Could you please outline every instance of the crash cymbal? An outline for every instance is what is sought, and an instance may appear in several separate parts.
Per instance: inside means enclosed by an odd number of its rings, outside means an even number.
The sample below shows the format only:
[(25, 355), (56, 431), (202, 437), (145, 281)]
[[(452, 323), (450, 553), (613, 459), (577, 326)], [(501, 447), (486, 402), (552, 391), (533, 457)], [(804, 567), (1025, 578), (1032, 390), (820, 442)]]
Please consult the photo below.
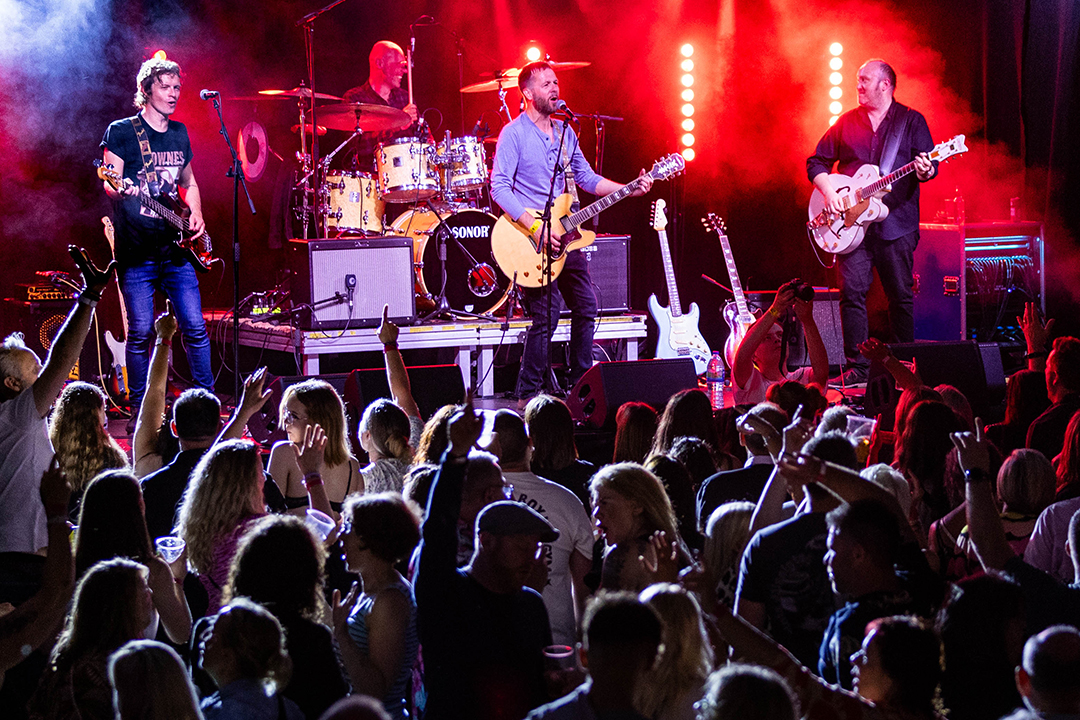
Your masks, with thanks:
[[(318, 132), (319, 136), (325, 135), (327, 131), (327, 127), (323, 125), (318, 125)], [(300, 124), (294, 124), (291, 128), (291, 132), (295, 134), (299, 133), (300, 128)], [(306, 133), (310, 135), (312, 131), (312, 125), (309, 123), (305, 124), (305, 129)]]
[[(309, 88), (301, 86), (290, 90), (278, 90), (274, 89), (259, 91), (257, 95), (235, 97), (236, 100), (261, 100), (269, 98), (311, 98), (311, 91)], [(334, 95), (322, 93), (315, 93), (316, 100), (324, 100), (339, 101), (343, 98)]]
[(408, 114), (399, 109), (384, 105), (360, 103), (343, 103), (335, 105), (330, 105), (319, 108), (318, 119), (321, 124), (330, 129), (351, 131), (359, 128), (367, 132), (395, 131), (408, 127), (412, 122)]
[(477, 93), (498, 90), (502, 88), (516, 87), (518, 75), (520, 74), (520, 69), (512, 68), (500, 72), (492, 79), (471, 84), (461, 88), (461, 92), (466, 93)]
[(552, 67), (552, 69), (557, 71), (579, 69), (591, 65), (591, 61), (566, 61), (562, 62), (552, 61), (548, 60), (548, 64)]

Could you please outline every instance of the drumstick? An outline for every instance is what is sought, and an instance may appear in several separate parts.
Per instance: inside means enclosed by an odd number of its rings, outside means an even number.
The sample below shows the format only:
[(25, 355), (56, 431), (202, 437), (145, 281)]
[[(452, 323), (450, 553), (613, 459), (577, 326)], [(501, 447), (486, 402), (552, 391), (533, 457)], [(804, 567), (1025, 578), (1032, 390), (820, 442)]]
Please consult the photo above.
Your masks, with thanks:
[(412, 70), (413, 66), (412, 57), (412, 48), (411, 44), (408, 51), (407, 66), (408, 86), (409, 100), (409, 105), (414, 105), (413, 94), (413, 85)]

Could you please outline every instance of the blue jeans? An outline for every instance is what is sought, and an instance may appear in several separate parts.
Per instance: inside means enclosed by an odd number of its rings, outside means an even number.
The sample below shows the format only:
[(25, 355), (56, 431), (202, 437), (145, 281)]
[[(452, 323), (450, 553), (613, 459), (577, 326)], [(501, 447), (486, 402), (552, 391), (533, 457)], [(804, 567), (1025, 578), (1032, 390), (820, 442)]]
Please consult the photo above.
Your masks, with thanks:
[(202, 311), (198, 277), (191, 265), (185, 262), (179, 265), (167, 260), (152, 260), (119, 270), (119, 283), (127, 307), (128, 325), (126, 345), (126, 357), (131, 401), (134, 408), (138, 408), (146, 389), (151, 343), (157, 337), (154, 328), (155, 312), (154, 299), (155, 291), (162, 291), (171, 302), (178, 321), (194, 384), (212, 391), (214, 378), (211, 370), (210, 343)]
[(840, 281), (840, 308), (845, 354), (850, 365), (866, 367), (868, 363), (857, 350), (857, 346), (868, 339), (868, 322), (866, 299), (876, 268), (888, 300), (892, 336), (888, 342), (914, 342), (913, 293), (913, 257), (919, 238), (919, 230), (892, 240), (881, 240), (875, 225), (868, 231), (863, 243), (853, 252), (839, 257)]
[[(546, 374), (550, 378), (547, 351), (564, 305), (571, 313), (571, 339), (568, 347), (570, 365), (567, 379), (571, 387), (592, 365), (592, 351), (595, 319), (597, 315), (597, 301), (593, 290), (586, 256), (578, 249), (567, 255), (563, 271), (552, 285), (550, 307), (546, 288), (524, 288), (524, 308), (533, 320), (527, 332), (516, 390), (517, 397), (530, 397), (540, 392)], [(545, 315), (548, 319), (545, 328)]]

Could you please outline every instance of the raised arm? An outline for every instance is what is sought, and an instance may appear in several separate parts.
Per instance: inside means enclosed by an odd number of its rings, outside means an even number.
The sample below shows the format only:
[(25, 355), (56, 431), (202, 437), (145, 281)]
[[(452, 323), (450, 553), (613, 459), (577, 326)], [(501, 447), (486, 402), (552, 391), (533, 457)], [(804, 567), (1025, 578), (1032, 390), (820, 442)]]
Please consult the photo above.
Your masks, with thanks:
[(858, 346), (859, 352), (871, 362), (876, 361), (880, 362), (893, 377), (897, 385), (903, 390), (915, 388), (921, 386), (922, 382), (918, 375), (913, 372), (893, 355), (889, 347), (875, 338), (870, 338)]
[(44, 417), (55, 402), (80, 354), (88, 332), (95, 308), (117, 265), (113, 260), (104, 270), (100, 270), (92, 263), (84, 250), (69, 244), (68, 250), (83, 276), (84, 286), (77, 302), (56, 335), (42, 369), (32, 387), (36, 408), (40, 417)]
[(757, 349), (767, 336), (773, 324), (791, 308), (795, 300), (795, 289), (792, 283), (787, 283), (779, 289), (769, 310), (755, 321), (736, 350), (733, 371), (733, 378), (738, 388), (744, 388), (749, 381), (754, 368), (753, 357)]
[(1040, 372), (1044, 372), (1049, 351), (1050, 339), (1055, 320), (1050, 319), (1043, 323), (1036, 302), (1027, 302), (1022, 316), (1016, 318), (1025, 336), (1027, 369)]
[(378, 329), (378, 336), (384, 347), (383, 351), (389, 386), (391, 391), (393, 401), (410, 417), (422, 418), (417, 404), (411, 392), (411, 383), (398, 346), (399, 328), (389, 320), (389, 305), (384, 305), (381, 324)]
[[(813, 433), (813, 421), (809, 418), (804, 417), (804, 408), (800, 406), (793, 421), (785, 428), (779, 453), (774, 454), (775, 466), (753, 512), (748, 537), (752, 537), (758, 531), (783, 520), (782, 508), (788, 493), (789, 484), (785, 479), (779, 465), (779, 459), (786, 455), (798, 453)], [(749, 413), (738, 420), (740, 432), (752, 431), (763, 432), (772, 455), (776, 440), (770, 442), (769, 430), (775, 436), (775, 431), (767, 422)]]
[(309, 507), (321, 511), (331, 518), (336, 517), (330, 505), (321, 474), (324, 468), (324, 455), (327, 438), (320, 424), (306, 426), (304, 439), (300, 446), (291, 445), (298, 465), (302, 474), (302, 482), (307, 492), (309, 500)]
[(822, 339), (813, 314), (813, 301), (804, 301), (797, 298), (794, 303), (794, 310), (803, 327), (808, 353), (810, 357), (813, 376), (813, 382), (822, 388), (826, 387), (828, 383), (829, 363), (827, 350)]
[(158, 468), (140, 469), (140, 465), (147, 456), (155, 453), (163, 417), (166, 407), (166, 400), (169, 358), (172, 340), (178, 328), (178, 322), (172, 310), (171, 302), (167, 299), (165, 312), (157, 317), (154, 324), (156, 335), (156, 339), (151, 358), (146, 387), (137, 416), (133, 442), (133, 454), (136, 476), (141, 477)]
[(272, 390), (264, 389), (267, 367), (261, 367), (249, 376), (244, 383), (241, 399), (232, 416), (215, 443), (230, 439), (240, 439), (248, 422), (265, 404), (272, 394)]
[(1016, 555), (1009, 544), (993, 497), (992, 484), (993, 479), (989, 473), (989, 441), (984, 438), (982, 419), (976, 419), (976, 432), (952, 433), (951, 438), (958, 451), (958, 457), (965, 474), (966, 517), (971, 539), (981, 563), (986, 570), (1003, 569), (1007, 561)]

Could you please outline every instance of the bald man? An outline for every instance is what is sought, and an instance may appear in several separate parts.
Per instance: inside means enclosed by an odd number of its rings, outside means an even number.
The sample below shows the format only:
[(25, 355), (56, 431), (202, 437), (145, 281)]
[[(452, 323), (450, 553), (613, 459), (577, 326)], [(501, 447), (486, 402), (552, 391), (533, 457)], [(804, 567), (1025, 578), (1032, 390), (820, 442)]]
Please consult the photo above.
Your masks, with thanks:
[(357, 156), (357, 169), (363, 171), (374, 171), (374, 153), (378, 144), (402, 137), (415, 137), (420, 132), (417, 123), (419, 117), (416, 105), (409, 103), (408, 91), (401, 86), (408, 69), (405, 55), (399, 45), (389, 41), (379, 41), (374, 44), (369, 55), (369, 78), (365, 84), (348, 90), (343, 97), (345, 102), (384, 105), (404, 110), (414, 123), (402, 131), (392, 132), (364, 133), (358, 141)]
[[(866, 381), (869, 362), (857, 349), (868, 337), (866, 298), (876, 268), (889, 303), (891, 337), (881, 339), (893, 342), (912, 342), (914, 338), (913, 296), (913, 256), (919, 237), (919, 185), (937, 175), (937, 165), (927, 155), (934, 145), (926, 120), (920, 113), (895, 101), (896, 73), (885, 61), (873, 58), (860, 67), (857, 77), (857, 91), (859, 107), (842, 115), (820, 140), (814, 154), (807, 159), (808, 178), (822, 193), (828, 207), (834, 212), (842, 212), (841, 198), (828, 182), (835, 163), (837, 172), (852, 177), (863, 164), (879, 165), (883, 175), (914, 160), (917, 171), (895, 182), (882, 201), (890, 212), (884, 221), (868, 225), (863, 242), (852, 252), (838, 256), (841, 294), (840, 309), (847, 369), (843, 379), (848, 384)], [(891, 162), (886, 152), (894, 132), (900, 136)]]
[(1007, 720), (1036, 720), (1040, 718), (1080, 718), (1080, 634), (1075, 627), (1064, 625), (1051, 627), (1028, 639), (1024, 648), (1022, 663), (1015, 671), (1016, 685), (1024, 701), (1025, 707), (1008, 716)]

